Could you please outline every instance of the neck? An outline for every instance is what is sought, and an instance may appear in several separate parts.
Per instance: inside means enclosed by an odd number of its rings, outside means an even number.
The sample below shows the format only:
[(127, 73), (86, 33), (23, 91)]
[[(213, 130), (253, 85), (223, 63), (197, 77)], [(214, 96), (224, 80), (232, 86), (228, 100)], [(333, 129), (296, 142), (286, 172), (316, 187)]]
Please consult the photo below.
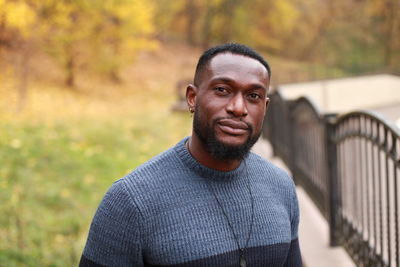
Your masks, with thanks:
[(187, 146), (191, 155), (200, 163), (206, 167), (220, 171), (231, 171), (235, 169), (240, 165), (241, 161), (239, 160), (224, 160), (218, 159), (213, 156), (208, 152), (206, 148), (202, 142), (194, 132), (187, 143)]

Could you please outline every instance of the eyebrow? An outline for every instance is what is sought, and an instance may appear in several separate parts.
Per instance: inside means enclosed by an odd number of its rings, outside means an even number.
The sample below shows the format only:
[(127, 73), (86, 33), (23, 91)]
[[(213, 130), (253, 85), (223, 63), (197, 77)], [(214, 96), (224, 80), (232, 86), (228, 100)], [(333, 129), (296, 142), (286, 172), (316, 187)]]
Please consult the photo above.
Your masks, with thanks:
[[(210, 83), (213, 83), (221, 81), (222, 82), (230, 84), (235, 83), (235, 80), (232, 79), (227, 77), (215, 77), (217, 78), (213, 78)], [(264, 85), (257, 83), (253, 83), (255, 84), (250, 84), (250, 87), (254, 89), (262, 89), (266, 91), (266, 92), (268, 91), (266, 87)]]

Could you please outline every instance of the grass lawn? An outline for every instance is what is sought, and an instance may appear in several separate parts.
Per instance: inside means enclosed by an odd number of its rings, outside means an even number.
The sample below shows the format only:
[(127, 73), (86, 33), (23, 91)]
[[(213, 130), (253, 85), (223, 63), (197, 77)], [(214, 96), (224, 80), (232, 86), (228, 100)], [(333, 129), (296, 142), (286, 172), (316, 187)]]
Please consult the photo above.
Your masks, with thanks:
[[(0, 166), (0, 267), (27, 266), (77, 266), (86, 239), (90, 222), (103, 195), (113, 182), (126, 174), (140, 164), (178, 142), (181, 138), (190, 134), (191, 120), (189, 114), (174, 113), (169, 110), (175, 100), (175, 82), (180, 76), (178, 67), (173, 71), (168, 60), (161, 62), (156, 54), (158, 68), (138, 71), (138, 66), (127, 69), (125, 84), (115, 85), (98, 81), (82, 81), (79, 90), (73, 91), (50, 82), (35, 81), (30, 84), (27, 101), (24, 110), (18, 114), (14, 112), (17, 99), (11, 78), (3, 77), (0, 84)], [(155, 74), (159, 71), (165, 74)]]
[(0, 143), (0, 215), (0, 266), (76, 266), (86, 238), (89, 223), (101, 198), (112, 182), (128, 173), (135, 167), (173, 144), (187, 133), (188, 119), (175, 114), (170, 116), (162, 116), (140, 120), (133, 118), (119, 118), (117, 122), (111, 121), (83, 119), (66, 123), (59, 122), (52, 125), (25, 122), (13, 123), (3, 123), (0, 127), (1, 136)]

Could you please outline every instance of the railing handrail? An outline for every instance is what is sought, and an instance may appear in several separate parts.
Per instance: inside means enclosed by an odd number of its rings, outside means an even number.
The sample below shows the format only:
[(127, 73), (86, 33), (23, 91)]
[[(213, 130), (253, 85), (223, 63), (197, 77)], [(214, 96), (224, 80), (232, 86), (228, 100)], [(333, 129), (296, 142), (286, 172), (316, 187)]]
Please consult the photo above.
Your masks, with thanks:
[(370, 110), (359, 109), (341, 114), (338, 115), (335, 122), (337, 124), (351, 117), (358, 116), (364, 116), (370, 119), (372, 119), (380, 123), (387, 129), (393, 133), (400, 137), (400, 129), (392, 122), (381, 115), (380, 113)]
[(291, 100), (293, 106), (300, 105), (298, 104), (304, 103), (310, 107), (318, 118), (323, 119), (324, 119), (324, 112), (320, 111), (322, 110), (312, 99), (307, 96), (301, 96), (293, 100)]

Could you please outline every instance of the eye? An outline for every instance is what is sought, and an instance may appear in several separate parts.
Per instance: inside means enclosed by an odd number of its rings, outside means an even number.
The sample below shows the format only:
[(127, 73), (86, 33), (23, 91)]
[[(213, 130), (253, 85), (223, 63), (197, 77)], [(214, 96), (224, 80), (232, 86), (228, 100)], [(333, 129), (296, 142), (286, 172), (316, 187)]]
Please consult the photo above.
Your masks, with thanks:
[(250, 93), (249, 95), (250, 99), (255, 100), (257, 100), (261, 98), (261, 96), (259, 94), (255, 93)]
[(220, 94), (227, 94), (228, 92), (226, 88), (222, 87), (215, 87), (214, 90), (215, 91)]

